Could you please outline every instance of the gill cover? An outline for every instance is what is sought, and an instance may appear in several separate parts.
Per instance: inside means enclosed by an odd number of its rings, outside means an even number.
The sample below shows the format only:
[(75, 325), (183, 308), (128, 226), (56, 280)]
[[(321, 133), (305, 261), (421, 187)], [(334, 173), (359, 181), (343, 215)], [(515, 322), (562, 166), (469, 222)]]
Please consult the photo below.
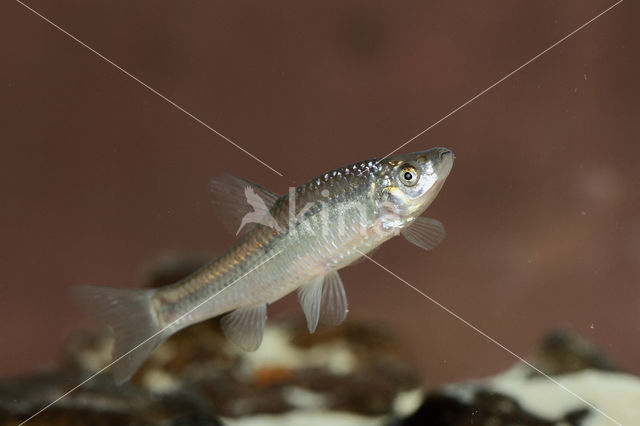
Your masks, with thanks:
[(379, 207), (381, 226), (384, 230), (402, 234), (407, 240), (416, 245), (427, 250), (431, 249), (444, 239), (445, 235), (444, 228), (440, 222), (434, 219), (420, 217), (437, 196), (452, 168), (454, 157), (452, 152), (445, 148), (434, 148), (429, 150), (413, 153), (396, 155), (380, 161), (382, 173), (380, 178)]

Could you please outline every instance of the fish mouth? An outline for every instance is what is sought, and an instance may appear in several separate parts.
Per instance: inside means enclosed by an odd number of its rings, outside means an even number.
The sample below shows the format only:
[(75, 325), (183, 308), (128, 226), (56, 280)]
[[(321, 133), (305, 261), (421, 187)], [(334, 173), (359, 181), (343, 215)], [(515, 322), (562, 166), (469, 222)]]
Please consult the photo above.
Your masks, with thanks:
[(445, 157), (451, 156), (452, 159), (455, 159), (455, 157), (454, 153), (450, 150), (446, 148), (439, 148), (439, 153), (438, 151), (439, 159), (444, 161)]
[(446, 148), (437, 148), (437, 160), (435, 161), (436, 165), (435, 167), (439, 178), (443, 180), (448, 176), (453, 166), (454, 161), (455, 157), (454, 153), (450, 150)]

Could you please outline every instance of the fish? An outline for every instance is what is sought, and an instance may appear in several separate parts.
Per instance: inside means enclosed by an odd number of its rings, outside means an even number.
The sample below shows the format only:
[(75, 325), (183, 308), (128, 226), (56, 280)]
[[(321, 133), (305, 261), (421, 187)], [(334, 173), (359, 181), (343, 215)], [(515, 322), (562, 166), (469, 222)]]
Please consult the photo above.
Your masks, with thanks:
[(79, 308), (110, 326), (115, 334), (113, 376), (118, 384), (126, 382), (164, 340), (185, 327), (221, 315), (220, 325), (226, 337), (243, 350), (254, 351), (261, 345), (267, 316), (267, 306), (296, 290), (310, 333), (314, 332), (319, 322), (336, 326), (344, 321), (348, 312), (348, 303), (339, 270), (358, 261), (390, 239), (399, 235), (420, 248), (430, 250), (444, 239), (445, 231), (441, 221), (421, 216), (439, 193), (453, 166), (454, 154), (450, 149), (438, 147), (423, 151), (361, 161), (328, 171), (281, 195), (239, 177), (227, 175), (211, 180), (214, 205), (231, 232), (240, 223), (237, 242), (200, 269), (176, 283), (154, 289), (129, 289), (88, 285), (71, 287), (71, 296)]

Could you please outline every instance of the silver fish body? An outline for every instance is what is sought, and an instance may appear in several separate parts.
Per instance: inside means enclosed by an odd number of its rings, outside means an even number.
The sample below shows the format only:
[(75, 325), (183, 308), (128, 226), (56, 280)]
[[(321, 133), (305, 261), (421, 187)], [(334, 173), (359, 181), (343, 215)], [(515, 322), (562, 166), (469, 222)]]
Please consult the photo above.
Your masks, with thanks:
[[(267, 305), (296, 290), (312, 333), (319, 319), (331, 324), (342, 322), (347, 312), (346, 296), (337, 271), (360, 258), (393, 237), (401, 233), (410, 241), (424, 248), (432, 248), (444, 235), (440, 222), (420, 216), (436, 197), (452, 167), (454, 155), (446, 148), (434, 148), (426, 151), (358, 162), (322, 174), (280, 197), (258, 186), (237, 178), (218, 181), (213, 191), (233, 206), (240, 202), (243, 185), (252, 193), (258, 192), (265, 200), (263, 213), (253, 215), (270, 219), (253, 225), (233, 246), (199, 270), (179, 282), (159, 289), (134, 291), (99, 287), (81, 287), (73, 291), (80, 304), (113, 326), (116, 337), (114, 357), (126, 355), (115, 367), (114, 373), (118, 382), (127, 380), (151, 352), (168, 336), (194, 323), (230, 312), (221, 321), (224, 333), (245, 350), (256, 350), (262, 339)], [(131, 353), (126, 352), (146, 339), (145, 343)]]

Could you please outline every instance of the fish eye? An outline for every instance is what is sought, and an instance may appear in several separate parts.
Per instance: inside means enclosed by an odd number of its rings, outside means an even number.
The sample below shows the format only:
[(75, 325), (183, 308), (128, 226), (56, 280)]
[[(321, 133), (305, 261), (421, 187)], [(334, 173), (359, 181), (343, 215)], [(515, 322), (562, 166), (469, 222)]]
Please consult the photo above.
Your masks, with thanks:
[(413, 166), (407, 165), (401, 169), (400, 176), (402, 183), (408, 186), (412, 186), (416, 184), (418, 180), (418, 174), (416, 170)]

